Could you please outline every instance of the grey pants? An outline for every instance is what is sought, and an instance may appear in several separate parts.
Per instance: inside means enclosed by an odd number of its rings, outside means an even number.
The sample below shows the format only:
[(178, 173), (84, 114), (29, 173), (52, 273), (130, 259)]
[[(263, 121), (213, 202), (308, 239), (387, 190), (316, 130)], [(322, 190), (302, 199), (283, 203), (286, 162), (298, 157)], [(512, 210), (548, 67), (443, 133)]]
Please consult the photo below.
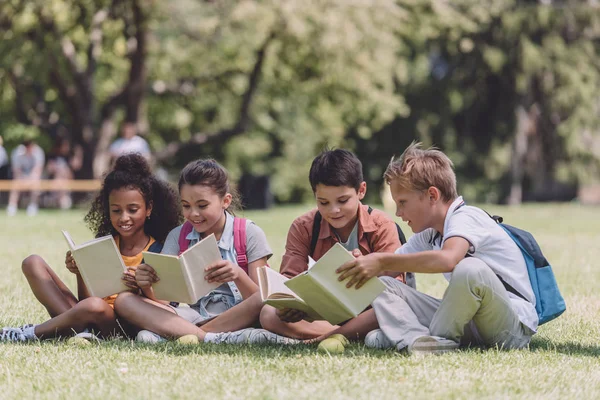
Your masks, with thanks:
[(532, 332), (521, 324), (517, 314), (513, 311), (508, 293), (496, 275), (483, 261), (470, 257), (459, 262), (453, 271), (451, 280), (442, 300), (437, 299), (417, 291), (393, 278), (381, 277), (387, 288), (372, 304), (380, 327), (385, 335), (399, 350), (412, 344), (415, 339), (421, 336), (437, 336), (453, 340), (464, 345), (473, 344), (491, 346), (498, 346), (505, 349), (522, 348), (527, 346), (531, 338)]

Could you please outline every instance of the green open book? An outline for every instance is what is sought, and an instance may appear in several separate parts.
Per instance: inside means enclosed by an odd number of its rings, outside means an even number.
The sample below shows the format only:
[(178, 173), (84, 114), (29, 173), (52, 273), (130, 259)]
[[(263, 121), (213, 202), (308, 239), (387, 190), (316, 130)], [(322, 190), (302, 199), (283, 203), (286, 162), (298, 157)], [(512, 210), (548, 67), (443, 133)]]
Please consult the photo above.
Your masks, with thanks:
[(378, 279), (371, 279), (359, 289), (346, 287), (347, 280), (340, 282), (336, 269), (345, 263), (355, 258), (341, 245), (336, 243), (330, 250), (305, 272), (291, 279), (285, 277), (265, 267), (259, 270), (259, 283), (261, 295), (264, 303), (280, 309), (285, 308), (292, 308), (306, 312), (312, 319), (325, 320), (335, 325), (357, 316), (366, 309), (377, 296), (385, 290), (385, 285)]

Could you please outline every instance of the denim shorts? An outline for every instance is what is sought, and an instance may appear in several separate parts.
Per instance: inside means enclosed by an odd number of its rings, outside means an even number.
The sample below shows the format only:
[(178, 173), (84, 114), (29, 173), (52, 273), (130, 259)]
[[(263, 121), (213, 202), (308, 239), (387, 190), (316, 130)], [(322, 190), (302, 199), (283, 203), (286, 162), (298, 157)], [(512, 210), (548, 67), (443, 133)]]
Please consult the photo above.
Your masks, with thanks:
[(179, 316), (187, 321), (197, 325), (204, 323), (231, 308), (236, 304), (233, 294), (229, 295), (224, 293), (213, 292), (203, 297), (196, 303), (192, 305), (180, 305), (176, 307), (172, 305), (170, 306), (175, 312)]

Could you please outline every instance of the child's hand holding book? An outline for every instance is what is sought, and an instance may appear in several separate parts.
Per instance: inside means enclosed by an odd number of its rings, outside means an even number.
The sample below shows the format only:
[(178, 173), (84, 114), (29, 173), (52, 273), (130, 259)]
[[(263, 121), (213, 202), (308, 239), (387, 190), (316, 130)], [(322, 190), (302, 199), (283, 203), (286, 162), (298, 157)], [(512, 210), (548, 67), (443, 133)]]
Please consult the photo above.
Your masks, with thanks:
[(135, 280), (137, 287), (143, 289), (150, 288), (152, 285), (160, 280), (154, 269), (150, 265), (146, 264), (140, 264), (135, 272)]
[(69, 271), (70, 272), (76, 275), (79, 275), (79, 271), (76, 263), (74, 258), (73, 257), (71, 251), (67, 251), (65, 261), (66, 267)]
[(293, 309), (287, 308), (282, 309), (277, 309), (276, 313), (280, 320), (287, 323), (293, 323), (298, 322), (302, 320), (306, 320), (308, 322), (312, 322), (315, 320), (308, 316), (308, 314), (300, 310)]
[(224, 283), (237, 280), (241, 275), (246, 273), (237, 265), (228, 260), (220, 260), (215, 262), (205, 268), (205, 280), (211, 283)]
[(130, 289), (135, 290), (139, 290), (140, 288), (137, 283), (136, 280), (135, 273), (135, 269), (130, 267), (129, 266), (122, 276), (122, 279), (125, 285), (126, 286)]

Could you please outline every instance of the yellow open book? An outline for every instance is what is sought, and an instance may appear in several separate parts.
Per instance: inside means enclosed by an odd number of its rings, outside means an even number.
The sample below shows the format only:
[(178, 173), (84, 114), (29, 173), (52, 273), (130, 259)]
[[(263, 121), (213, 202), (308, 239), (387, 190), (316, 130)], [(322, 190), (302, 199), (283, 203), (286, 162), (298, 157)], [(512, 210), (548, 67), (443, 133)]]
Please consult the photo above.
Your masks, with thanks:
[(102, 298), (128, 290), (122, 280), (122, 276), (126, 269), (119, 251), (112, 236), (108, 235), (103, 237), (97, 238), (79, 245), (76, 245), (67, 231), (61, 231), (75, 260), (80, 274), (91, 296), (101, 297)]
[(192, 304), (196, 303), (199, 299), (221, 285), (217, 283), (210, 283), (205, 280), (204, 268), (222, 259), (214, 234), (211, 234), (188, 249), (178, 256), (147, 252), (143, 252), (144, 262), (155, 270), (160, 280), (152, 286), (156, 299)]
[(325, 320), (335, 325), (357, 316), (366, 309), (377, 296), (385, 289), (385, 285), (377, 278), (371, 279), (359, 289), (351, 288), (346, 288), (347, 280), (340, 283), (336, 269), (345, 263), (355, 258), (337, 242), (330, 250), (305, 272), (291, 279), (286, 278), (272, 271), (264, 271), (264, 267), (260, 269), (259, 278), (260, 291), (264, 302), (277, 308), (291, 308), (305, 311), (311, 318)]

